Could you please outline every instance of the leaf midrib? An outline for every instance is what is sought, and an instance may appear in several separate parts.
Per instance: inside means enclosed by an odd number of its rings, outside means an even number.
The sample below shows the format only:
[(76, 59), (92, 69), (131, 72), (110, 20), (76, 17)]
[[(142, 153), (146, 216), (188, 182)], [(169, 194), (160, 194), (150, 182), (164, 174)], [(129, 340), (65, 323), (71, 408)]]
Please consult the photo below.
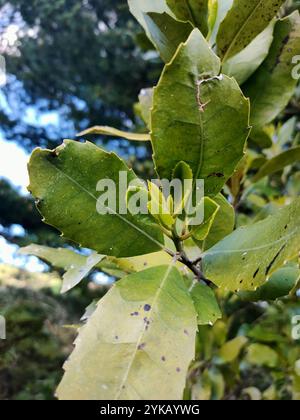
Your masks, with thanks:
[[(108, 207), (106, 208), (111, 211), (112, 211), (114, 215), (120, 219), (129, 226), (147, 238), (161, 248), (162, 250), (167, 251), (166, 247), (165, 247), (150, 235), (128, 220), (118, 213)], [(47, 161), (52, 167), (56, 169), (58, 173), (68, 179), (68, 180), (79, 188), (97, 202), (97, 197), (96, 197), (89, 191), (83, 186), (73, 178), (64, 172), (56, 166), (51, 162)]]

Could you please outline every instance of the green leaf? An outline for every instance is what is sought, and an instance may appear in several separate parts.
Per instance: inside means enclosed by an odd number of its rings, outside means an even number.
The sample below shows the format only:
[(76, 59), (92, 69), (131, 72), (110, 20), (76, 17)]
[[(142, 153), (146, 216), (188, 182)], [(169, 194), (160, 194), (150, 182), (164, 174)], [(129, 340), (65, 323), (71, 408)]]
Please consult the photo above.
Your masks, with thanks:
[(239, 53), (234, 56), (225, 62), (223, 66), (222, 71), (229, 76), (234, 77), (241, 86), (258, 68), (263, 62), (266, 58), (269, 52), (271, 45), (273, 41), (273, 34), (275, 21), (274, 21), (260, 34), (244, 49)]
[(219, 206), (219, 210), (216, 214), (208, 235), (205, 239), (203, 243), (203, 250), (207, 250), (223, 239), (228, 235), (234, 230), (235, 222), (235, 212), (232, 206), (221, 193), (214, 197), (214, 202)]
[(182, 277), (172, 265), (153, 268), (127, 277), (117, 283), (100, 302), (97, 309), (80, 332), (75, 349), (65, 367), (65, 375), (57, 391), (58, 397), (63, 400), (151, 400), (182, 399), (188, 367), (194, 356), (194, 345), (197, 326), (195, 311)]
[(171, 60), (175, 53), (180, 43), (185, 42), (191, 32), (193, 28), (191, 24), (177, 21), (167, 14), (165, 13), (161, 14), (155, 13), (148, 13), (144, 18), (147, 24), (148, 29), (151, 36), (152, 41), (159, 53), (163, 61), (167, 63)]
[(267, 27), (279, 10), (285, 0), (234, 0), (233, 5), (220, 26), (217, 37), (218, 52), (224, 62), (241, 51)]
[(300, 248), (300, 197), (290, 205), (285, 207), (266, 219), (260, 222), (240, 228), (205, 253), (203, 257), (203, 270), (205, 275), (217, 285), (224, 289), (233, 291), (246, 290), (255, 290), (264, 283), (271, 275), (275, 271), (282, 266), (286, 261), (291, 260), (298, 255)]
[(258, 126), (263, 126), (274, 120), (279, 113), (285, 108), (294, 93), (297, 82), (292, 75), (294, 65), (292, 61), (293, 57), (300, 54), (300, 19), (299, 12), (296, 12), (291, 15), (281, 20), (277, 21), (274, 32), (274, 39), (268, 56), (264, 62), (260, 67), (245, 84), (243, 90), (246, 96), (251, 98), (251, 124)]
[(139, 102), (141, 111), (141, 115), (148, 128), (151, 129), (151, 111), (153, 100), (153, 91), (152, 87), (147, 89), (142, 89), (139, 95)]
[(280, 298), (287, 296), (294, 288), (298, 282), (300, 277), (300, 271), (298, 267), (288, 267), (281, 268), (270, 277), (269, 281), (259, 288), (254, 292), (241, 292), (239, 295), (243, 300), (255, 302), (262, 301), (273, 301)]
[(246, 359), (250, 364), (258, 366), (265, 366), (270, 368), (274, 368), (278, 365), (279, 359), (278, 355), (274, 350), (267, 346), (259, 344), (253, 344), (249, 346), (247, 353)]
[(208, 236), (210, 231), (212, 227), (218, 212), (220, 209), (220, 207), (216, 202), (211, 199), (207, 197), (206, 197), (200, 202), (200, 206), (203, 205), (204, 209), (204, 218), (203, 223), (199, 226), (194, 226), (192, 229), (192, 237), (198, 241), (202, 241)]
[(244, 97), (237, 83), (226, 76), (218, 76), (220, 69), (220, 64), (219, 60), (212, 51), (198, 29), (194, 29), (186, 43), (181, 45), (171, 63), (166, 65), (159, 83), (154, 92), (154, 104), (152, 112), (152, 140), (156, 169), (161, 178), (171, 179), (173, 170), (178, 162), (185, 161), (191, 168), (195, 179), (205, 179), (205, 195), (213, 197), (221, 190), (243, 156), (245, 143), (249, 133), (249, 102)]
[(242, 350), (245, 346), (249, 340), (245, 337), (243, 336), (239, 336), (234, 339), (227, 342), (222, 346), (219, 352), (219, 358), (220, 356), (222, 362), (229, 363), (231, 363), (236, 360), (239, 356)]
[(166, 0), (169, 7), (178, 19), (182, 21), (187, 21), (193, 24), (194, 27), (198, 27), (204, 36), (206, 36), (208, 32), (208, 0)]
[(175, 17), (172, 12), (167, 5), (165, 0), (128, 0), (128, 3), (131, 14), (136, 18), (139, 23), (144, 29), (149, 39), (151, 39), (151, 35), (149, 31), (147, 23), (145, 19), (146, 14), (151, 12), (160, 14), (165, 13), (169, 14), (170, 16)]
[(31, 245), (20, 249), (20, 254), (27, 255), (33, 255), (43, 260), (48, 262), (55, 267), (64, 269), (66, 272), (63, 276), (63, 283), (61, 293), (66, 293), (80, 283), (90, 272), (96, 266), (105, 258), (105, 256), (94, 253), (87, 257), (70, 250), (61, 248), (55, 249), (48, 247), (37, 245)]
[[(37, 199), (37, 205), (39, 210), (44, 217), (45, 222), (59, 229), (65, 237), (83, 246), (94, 250), (101, 254), (119, 257), (128, 257), (145, 254), (157, 251), (163, 247), (163, 236), (158, 225), (154, 221), (150, 215), (140, 215), (132, 216), (128, 214), (123, 215), (119, 214), (121, 204), (126, 211), (126, 187), (119, 198), (119, 187), (119, 171), (126, 173), (129, 182), (139, 182), (133, 171), (129, 170), (125, 163), (114, 154), (106, 152), (88, 142), (83, 144), (68, 140), (64, 144), (53, 151), (37, 149), (33, 152), (29, 165), (30, 183), (29, 189)], [(116, 184), (117, 202), (116, 210), (109, 205), (105, 206), (111, 214), (100, 214), (96, 208), (98, 199), (101, 194), (97, 193), (98, 182), (107, 178)]]
[(197, 283), (191, 291), (191, 294), (198, 317), (198, 325), (213, 325), (217, 320), (222, 318), (222, 314), (219, 307), (214, 291), (209, 287), (203, 284)]
[(252, 182), (257, 182), (266, 176), (271, 175), (282, 170), (286, 167), (295, 163), (298, 163), (300, 159), (300, 146), (298, 147), (292, 148), (276, 156), (265, 163), (254, 177)]
[(82, 132), (77, 135), (78, 137), (82, 137), (88, 135), (103, 135), (108, 136), (119, 137), (132, 141), (149, 141), (150, 139), (150, 135), (148, 134), (144, 134), (125, 132), (111, 127), (105, 126), (94, 126)]

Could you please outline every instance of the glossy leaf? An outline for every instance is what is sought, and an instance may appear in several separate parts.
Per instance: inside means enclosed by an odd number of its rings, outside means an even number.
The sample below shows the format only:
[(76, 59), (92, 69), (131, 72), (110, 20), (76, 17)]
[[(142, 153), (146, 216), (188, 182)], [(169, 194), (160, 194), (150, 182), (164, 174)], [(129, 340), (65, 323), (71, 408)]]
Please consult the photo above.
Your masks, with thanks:
[(171, 63), (166, 66), (159, 83), (154, 92), (154, 104), (152, 112), (152, 140), (156, 169), (161, 178), (171, 179), (173, 170), (177, 163), (183, 160), (191, 167), (195, 179), (205, 179), (205, 195), (213, 198), (222, 188), (243, 156), (245, 143), (249, 133), (249, 103), (242, 94), (236, 82), (226, 76), (218, 76), (220, 69), (220, 63), (199, 31), (195, 29), (190, 36), (187, 42), (180, 47)]
[(203, 284), (197, 283), (193, 288), (191, 292), (191, 297), (192, 297), (197, 314), (198, 324), (201, 325), (213, 325), (218, 319), (222, 318), (222, 315), (214, 292), (211, 288)]
[(297, 82), (293, 77), (293, 69), (294, 65), (292, 61), (293, 57), (300, 54), (300, 19), (299, 12), (296, 12), (291, 15), (277, 22), (274, 31), (274, 39), (268, 56), (264, 62), (260, 67), (245, 84), (243, 90), (246, 96), (251, 98), (251, 124), (258, 126), (263, 126), (274, 120), (279, 113), (284, 109), (293, 95)]
[(171, 60), (175, 53), (180, 43), (185, 42), (193, 28), (191, 24), (177, 21), (167, 14), (148, 13), (144, 18), (147, 24), (148, 29), (151, 36), (151, 40), (160, 54), (161, 57), (164, 62), (167, 63)]
[(82, 132), (77, 135), (79, 137), (83, 137), (87, 135), (103, 135), (107, 136), (120, 137), (128, 140), (135, 141), (149, 141), (150, 139), (150, 135), (148, 134), (132, 133), (119, 130), (111, 127), (105, 126), (94, 126)]
[[(128, 214), (123, 215), (119, 214), (121, 204), (126, 211), (126, 188), (123, 196), (118, 201), (119, 185), (119, 171), (126, 173), (129, 181), (139, 182), (136, 176), (115, 154), (106, 152), (90, 143), (83, 144), (71, 141), (65, 141), (63, 145), (53, 151), (37, 149), (33, 152), (29, 165), (30, 183), (29, 189), (37, 199), (37, 205), (46, 222), (60, 230), (66, 238), (78, 243), (82, 246), (96, 251), (100, 254), (124, 257), (140, 255), (157, 251), (162, 248), (163, 238), (159, 228), (155, 223), (150, 215), (142, 215), (132, 216)], [(117, 187), (116, 210), (106, 203), (100, 208), (105, 207), (111, 214), (100, 214), (98, 210), (98, 199), (97, 186), (99, 181), (108, 178), (110, 182), (114, 181)]]
[(300, 161), (300, 146), (298, 147), (292, 148), (276, 156), (265, 163), (260, 169), (253, 179), (253, 182), (257, 182), (266, 176), (271, 175), (282, 170), (286, 167)]
[[(65, 367), (66, 373), (57, 391), (58, 397), (63, 400), (127, 400), (182, 399), (187, 370), (194, 355), (194, 343), (197, 325), (195, 310), (183, 280), (178, 271), (172, 265), (153, 268), (130, 276), (118, 282), (100, 302), (97, 309), (89, 319), (88, 324), (81, 329), (75, 349)], [(142, 369), (143, 375), (139, 375)]]
[(285, 0), (234, 0), (232, 7), (221, 24), (219, 30), (217, 37), (218, 52), (224, 62), (241, 51), (245, 48), (266, 28), (276, 15)]
[(244, 49), (240, 52), (225, 62), (222, 68), (223, 72), (229, 76), (234, 77), (241, 86), (258, 68), (263, 62), (266, 58), (269, 52), (271, 45), (273, 41), (273, 35), (275, 20)]
[(187, 21), (193, 24), (194, 27), (198, 27), (204, 36), (206, 36), (208, 32), (208, 0), (166, 0), (169, 7), (177, 18), (182, 21)]
[(290, 260), (298, 255), (300, 248), (300, 199), (298, 198), (290, 205), (283, 208), (275, 214), (260, 222), (240, 228), (227, 237), (204, 254), (203, 263), (203, 269), (207, 278), (211, 279), (215, 284), (224, 289), (233, 291), (246, 290), (255, 290), (265, 282), (278, 268), (282, 267), (286, 260)]

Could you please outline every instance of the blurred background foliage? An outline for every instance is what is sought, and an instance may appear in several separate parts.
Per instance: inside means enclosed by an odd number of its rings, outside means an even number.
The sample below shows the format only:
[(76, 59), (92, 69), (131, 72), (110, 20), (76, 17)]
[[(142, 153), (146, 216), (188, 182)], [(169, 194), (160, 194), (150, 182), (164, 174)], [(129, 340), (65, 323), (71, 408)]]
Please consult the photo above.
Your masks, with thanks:
[[(76, 133), (94, 125), (111, 125), (120, 129), (144, 131), (145, 127), (134, 111), (140, 89), (155, 86), (162, 68), (162, 63), (130, 14), (126, 0), (0, 0), (0, 52), (6, 59), (8, 77), (7, 84), (1, 88), (0, 113), (0, 129), (5, 139), (17, 143), (29, 153), (34, 147), (55, 147), (64, 138), (75, 138)], [(226, 316), (213, 327), (202, 327), (198, 335), (197, 360), (191, 367), (186, 390), (186, 399), (300, 399), (300, 358), (299, 343), (291, 339), (291, 317), (300, 313), (296, 294), (274, 303), (246, 303), (233, 296), (220, 296)], [(0, 399), (53, 399), (56, 386), (62, 375), (62, 364), (71, 350), (76, 331), (76, 325), (90, 302), (102, 296), (105, 290), (94, 283), (86, 281), (66, 296), (59, 295), (61, 271), (54, 274), (43, 274), (34, 274), (6, 265), (0, 265), (0, 315), (6, 316), (9, 334), (7, 341), (0, 341)], [(6, 179), (0, 179), (0, 214), (1, 236), (11, 243), (24, 246), (32, 242), (51, 246), (68, 246), (51, 227), (42, 224), (31, 197), (25, 196)], [(242, 183), (242, 190), (236, 191), (238, 202), (238, 226), (264, 218), (283, 203), (282, 196), (293, 197), (300, 194), (300, 163), (261, 180), (253, 185)], [(268, 127), (268, 134), (273, 140), (273, 145), (264, 156), (254, 144), (248, 158), (251, 162), (250, 174), (262, 165), (266, 157), (270, 158), (294, 145), (299, 145), (300, 88), (286, 110), (275, 123)], [(95, 141), (121, 153), (142, 177), (153, 173), (149, 147), (144, 145), (134, 145), (113, 138), (101, 139), (96, 136)], [(300, 7), (300, 1), (288, 0), (285, 13)], [(55, 122), (42, 123), (44, 117), (55, 112)], [(18, 234), (11, 228), (16, 225), (22, 227), (23, 235)], [(236, 176), (243, 179), (243, 168)]]

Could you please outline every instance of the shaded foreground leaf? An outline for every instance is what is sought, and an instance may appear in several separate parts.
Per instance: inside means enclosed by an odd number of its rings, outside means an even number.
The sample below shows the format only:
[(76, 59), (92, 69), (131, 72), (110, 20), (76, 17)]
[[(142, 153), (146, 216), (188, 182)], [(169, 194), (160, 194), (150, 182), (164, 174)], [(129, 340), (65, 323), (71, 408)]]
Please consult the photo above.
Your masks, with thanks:
[[(182, 278), (176, 268), (171, 265), (152, 268), (125, 278), (117, 283), (113, 287), (101, 301), (86, 325), (81, 330), (76, 342), (76, 347), (65, 367), (65, 375), (56, 393), (60, 399), (120, 400), (149, 400), (182, 399), (188, 366), (194, 356), (194, 343), (197, 325), (195, 309)], [(139, 375), (142, 368), (143, 376)]]
[[(124, 205), (126, 210), (126, 187), (119, 198), (119, 171), (126, 173), (129, 181), (139, 182), (133, 171), (129, 170), (125, 163), (114, 154), (106, 152), (88, 142), (83, 144), (67, 140), (64, 144), (53, 151), (37, 149), (33, 152), (29, 165), (30, 183), (29, 189), (37, 199), (37, 205), (39, 210), (44, 217), (44, 221), (60, 230), (66, 238), (78, 243), (82, 246), (96, 251), (100, 254), (122, 257), (141, 255), (157, 251), (163, 247), (163, 237), (158, 226), (149, 215), (139, 215), (133, 216), (129, 214), (119, 215), (120, 206)], [(116, 184), (116, 209), (106, 206), (112, 214), (100, 214), (97, 210), (97, 200), (101, 194), (97, 190), (98, 182), (107, 178)]]
[(292, 259), (297, 256), (300, 249), (300, 198), (298, 198), (291, 205), (287, 206), (261, 222), (238, 229), (204, 254), (203, 263), (203, 268), (205, 275), (217, 285), (224, 289), (233, 291), (246, 290), (256, 290), (259, 286), (263, 285), (273, 272), (282, 266), (287, 261)]

